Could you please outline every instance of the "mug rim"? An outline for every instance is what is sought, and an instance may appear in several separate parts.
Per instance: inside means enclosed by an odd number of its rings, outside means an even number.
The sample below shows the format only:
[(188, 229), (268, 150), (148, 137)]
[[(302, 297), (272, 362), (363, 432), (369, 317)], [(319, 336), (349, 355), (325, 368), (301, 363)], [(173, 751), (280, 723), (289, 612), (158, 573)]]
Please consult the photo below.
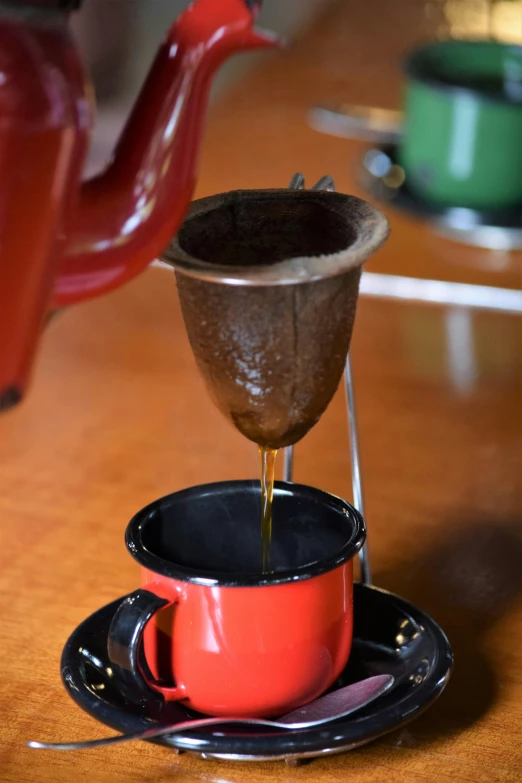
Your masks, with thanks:
[(448, 46), (468, 46), (472, 48), (479, 46), (508, 50), (516, 50), (522, 55), (522, 45), (505, 43), (498, 41), (493, 41), (477, 39), (447, 39), (438, 41), (432, 41), (416, 47), (405, 58), (403, 68), (406, 75), (412, 82), (419, 83), (441, 92), (472, 96), (483, 101), (515, 106), (522, 106), (522, 102), (505, 93), (498, 95), (482, 91), (478, 88), (470, 86), (462, 86), (442, 81), (437, 76), (428, 74), (422, 62), (422, 56), (429, 51)]
[(274, 482), (274, 494), (287, 492), (291, 489), (314, 499), (325, 501), (338, 512), (351, 520), (352, 532), (349, 538), (337, 552), (325, 558), (290, 569), (266, 573), (241, 574), (189, 568), (164, 559), (147, 549), (143, 542), (142, 534), (145, 524), (152, 514), (173, 498), (208, 491), (235, 487), (239, 488), (252, 487), (252, 478), (243, 480), (232, 480), (195, 485), (166, 495), (150, 503), (135, 514), (127, 525), (125, 536), (125, 542), (128, 550), (134, 559), (143, 567), (152, 572), (178, 581), (210, 587), (260, 587), (301, 581), (325, 574), (352, 559), (364, 544), (366, 536), (366, 528), (362, 515), (349, 503), (336, 495), (308, 485), (281, 481)]

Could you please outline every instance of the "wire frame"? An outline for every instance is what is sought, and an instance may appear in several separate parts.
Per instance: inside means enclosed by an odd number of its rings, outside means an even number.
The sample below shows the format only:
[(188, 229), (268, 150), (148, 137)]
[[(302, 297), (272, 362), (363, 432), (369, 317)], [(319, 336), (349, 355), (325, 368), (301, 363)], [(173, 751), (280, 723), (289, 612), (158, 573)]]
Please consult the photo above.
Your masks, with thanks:
[[(364, 519), (364, 507), (357, 421), (353, 379), (351, 365), (350, 354), (348, 354), (345, 366), (344, 376), (349, 434), (352, 481), (353, 505), (361, 514)], [(371, 571), (367, 541), (359, 551), (359, 559), (362, 584), (371, 584)], [(284, 448), (283, 479), (289, 482), (293, 481), (294, 457), (294, 446)], [(332, 176), (324, 175), (310, 190), (322, 190), (335, 191), (335, 184)], [(305, 177), (300, 173), (295, 173), (289, 184), (289, 189), (305, 189)]]

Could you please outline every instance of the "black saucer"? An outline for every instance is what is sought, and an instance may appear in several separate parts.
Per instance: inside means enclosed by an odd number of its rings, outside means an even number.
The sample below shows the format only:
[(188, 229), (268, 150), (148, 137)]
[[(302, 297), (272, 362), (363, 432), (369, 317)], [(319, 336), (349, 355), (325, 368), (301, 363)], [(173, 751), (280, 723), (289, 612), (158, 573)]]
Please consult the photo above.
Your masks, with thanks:
[[(157, 743), (180, 749), (194, 751), (203, 755), (236, 760), (291, 759), (341, 752), (366, 743), (398, 727), (420, 714), (442, 691), (448, 681), (452, 666), (452, 652), (444, 632), (430, 617), (404, 599), (374, 587), (356, 584), (354, 641), (350, 660), (337, 686), (375, 674), (390, 673), (396, 678), (391, 690), (360, 712), (325, 726), (291, 732), (268, 729), (198, 729), (156, 739)], [(111, 620), (122, 598), (95, 612), (76, 629), (66, 644), (62, 656), (61, 666), (63, 683), (73, 700), (93, 717), (119, 732), (135, 731), (196, 715), (179, 704), (165, 702), (152, 691), (148, 700), (126, 692), (112, 672), (107, 654), (107, 635)]]
[(500, 209), (474, 209), (452, 206), (434, 205), (424, 200), (411, 190), (404, 171), (398, 162), (396, 145), (391, 144), (372, 147), (365, 151), (360, 166), (360, 177), (363, 185), (374, 198), (389, 203), (401, 211), (427, 220), (437, 232), (451, 239), (484, 248), (512, 250), (522, 248), (522, 204)]

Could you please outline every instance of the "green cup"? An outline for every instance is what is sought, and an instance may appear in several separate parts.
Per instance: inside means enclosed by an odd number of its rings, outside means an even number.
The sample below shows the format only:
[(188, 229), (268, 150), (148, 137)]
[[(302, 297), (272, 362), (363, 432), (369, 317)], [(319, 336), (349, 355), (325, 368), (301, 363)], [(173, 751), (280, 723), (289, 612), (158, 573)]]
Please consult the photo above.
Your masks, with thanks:
[(424, 46), (411, 53), (406, 62), (407, 78), (402, 136), (402, 142), (398, 146), (398, 159), (406, 173), (409, 188), (425, 200), (434, 204), (479, 208), (502, 208), (522, 204), (522, 47), (487, 41), (467, 41), (449, 40)]

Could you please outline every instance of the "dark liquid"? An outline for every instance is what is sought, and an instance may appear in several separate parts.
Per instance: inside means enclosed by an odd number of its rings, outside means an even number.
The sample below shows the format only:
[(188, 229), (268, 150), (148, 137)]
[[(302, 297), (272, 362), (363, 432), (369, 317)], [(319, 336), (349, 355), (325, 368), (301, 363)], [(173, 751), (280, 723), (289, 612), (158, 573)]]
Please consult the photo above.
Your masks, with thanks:
[[(204, 487), (194, 487), (156, 502), (154, 511), (147, 510), (140, 522), (140, 527), (143, 544), (146, 549), (163, 560), (190, 569), (201, 575), (219, 573), (229, 575), (231, 581), (249, 575), (259, 576), (261, 561), (260, 511), (260, 486), (256, 481), (215, 483)], [(292, 570), (313, 562), (322, 560), (339, 552), (348, 539), (351, 525), (344, 512), (340, 513), (337, 501), (318, 502), (315, 490), (296, 485), (294, 492), (274, 490), (273, 527), (270, 549), (270, 573)]]
[(261, 459), (261, 500), (262, 504), (261, 525), (262, 551), (262, 569), (263, 573), (267, 573), (270, 569), (270, 547), (272, 535), (272, 506), (275, 472), (275, 461), (278, 450), (260, 446), (259, 448)]

